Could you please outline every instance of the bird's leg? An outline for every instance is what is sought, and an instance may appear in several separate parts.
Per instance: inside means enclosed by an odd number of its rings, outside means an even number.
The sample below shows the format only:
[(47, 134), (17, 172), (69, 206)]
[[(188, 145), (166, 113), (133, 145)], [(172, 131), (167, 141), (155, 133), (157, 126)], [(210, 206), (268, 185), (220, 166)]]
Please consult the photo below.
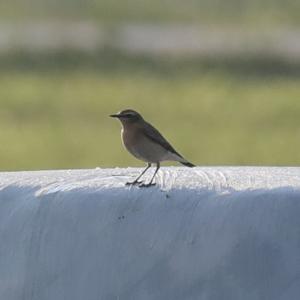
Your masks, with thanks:
[(138, 187), (148, 187), (156, 185), (156, 183), (153, 183), (153, 181), (157, 173), (160, 168), (160, 164), (161, 163), (157, 162), (157, 166), (153, 176), (151, 179), (149, 183), (145, 184), (138, 185), (140, 186)]
[(132, 185), (141, 184), (142, 182), (143, 181), (139, 181), (139, 180), (151, 166), (151, 162), (150, 164), (149, 162), (147, 166), (140, 175), (132, 182), (127, 182), (126, 185)]

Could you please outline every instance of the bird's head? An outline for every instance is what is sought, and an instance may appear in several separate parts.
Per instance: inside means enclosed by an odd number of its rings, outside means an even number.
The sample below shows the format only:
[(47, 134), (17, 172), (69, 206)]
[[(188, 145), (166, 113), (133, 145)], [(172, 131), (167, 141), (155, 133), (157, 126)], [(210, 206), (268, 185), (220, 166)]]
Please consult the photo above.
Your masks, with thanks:
[(131, 109), (126, 109), (116, 114), (110, 115), (110, 117), (117, 118), (120, 120), (123, 125), (133, 123), (139, 122), (139, 121), (143, 120), (142, 116), (137, 112)]

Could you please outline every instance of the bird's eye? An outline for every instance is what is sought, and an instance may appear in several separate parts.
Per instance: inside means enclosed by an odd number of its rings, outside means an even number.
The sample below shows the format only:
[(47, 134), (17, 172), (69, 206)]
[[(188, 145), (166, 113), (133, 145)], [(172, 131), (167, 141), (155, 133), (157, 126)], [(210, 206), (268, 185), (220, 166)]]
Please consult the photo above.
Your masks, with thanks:
[(135, 117), (136, 116), (132, 113), (129, 113), (125, 115), (126, 117), (131, 118)]

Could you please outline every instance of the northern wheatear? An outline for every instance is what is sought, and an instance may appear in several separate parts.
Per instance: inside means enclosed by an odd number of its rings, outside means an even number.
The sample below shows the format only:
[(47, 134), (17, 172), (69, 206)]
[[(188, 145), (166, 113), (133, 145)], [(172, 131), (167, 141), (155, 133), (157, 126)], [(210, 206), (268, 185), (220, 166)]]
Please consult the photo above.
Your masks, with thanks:
[[(130, 153), (137, 158), (148, 163), (146, 169), (132, 182), (125, 183), (128, 185), (135, 185), (137, 184), (142, 187), (148, 187), (154, 185), (153, 181), (160, 167), (160, 163), (164, 161), (176, 161), (188, 167), (194, 167), (194, 165), (181, 156), (160, 133), (157, 129), (143, 119), (143, 117), (137, 112), (131, 109), (127, 109), (115, 114), (109, 116), (111, 117), (118, 118), (122, 124), (122, 129), (121, 133), (123, 144)], [(150, 168), (152, 163), (156, 163), (156, 169), (153, 176), (148, 184), (142, 184), (143, 182), (139, 180), (146, 171)]]

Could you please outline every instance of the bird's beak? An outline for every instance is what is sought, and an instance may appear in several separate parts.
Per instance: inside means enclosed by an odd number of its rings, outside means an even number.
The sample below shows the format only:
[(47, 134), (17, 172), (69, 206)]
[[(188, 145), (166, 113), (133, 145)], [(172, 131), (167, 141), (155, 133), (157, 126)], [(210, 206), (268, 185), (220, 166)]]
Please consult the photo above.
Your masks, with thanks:
[(111, 115), (110, 116), (110, 117), (115, 118), (119, 118), (121, 116), (118, 114), (113, 114)]

